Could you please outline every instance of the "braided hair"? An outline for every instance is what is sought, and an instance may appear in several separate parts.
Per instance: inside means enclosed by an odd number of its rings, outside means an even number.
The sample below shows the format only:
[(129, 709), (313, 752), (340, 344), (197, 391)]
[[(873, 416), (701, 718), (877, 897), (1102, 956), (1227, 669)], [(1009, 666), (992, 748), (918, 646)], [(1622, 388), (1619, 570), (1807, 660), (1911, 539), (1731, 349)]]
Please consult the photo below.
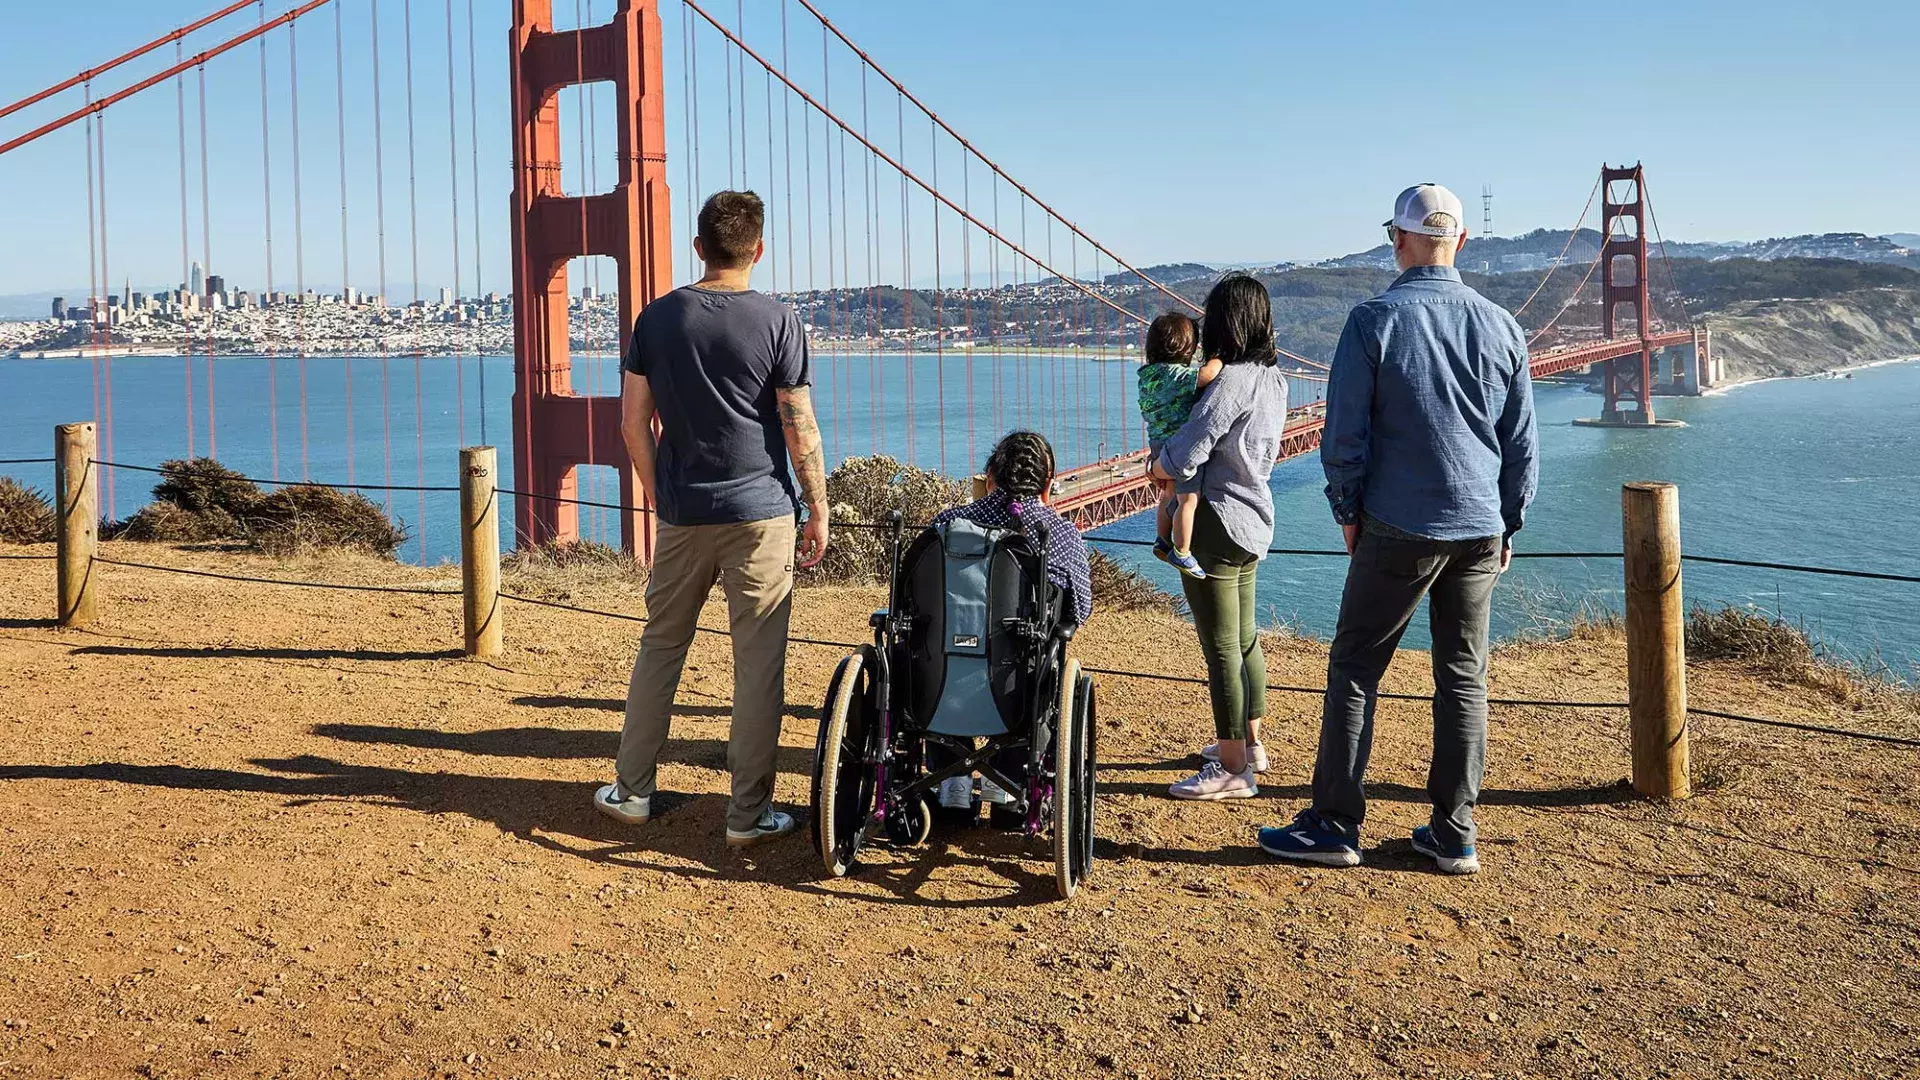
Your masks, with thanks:
[(1048, 490), (1055, 473), (1055, 458), (1052, 448), (1044, 437), (1035, 432), (1022, 430), (1009, 433), (995, 445), (986, 464), (985, 471), (995, 487), (1015, 500), (1036, 498)]

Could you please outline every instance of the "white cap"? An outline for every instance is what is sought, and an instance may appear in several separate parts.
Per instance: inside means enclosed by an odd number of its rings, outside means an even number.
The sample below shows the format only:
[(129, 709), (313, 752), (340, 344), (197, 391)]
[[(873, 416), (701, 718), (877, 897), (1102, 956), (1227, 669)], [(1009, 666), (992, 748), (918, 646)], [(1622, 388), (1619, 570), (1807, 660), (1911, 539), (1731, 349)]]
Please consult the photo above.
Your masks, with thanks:
[[(1455, 237), (1465, 233), (1465, 218), (1462, 203), (1451, 191), (1440, 185), (1428, 183), (1407, 188), (1396, 198), (1393, 218), (1385, 224), (1409, 233), (1439, 237)], [(1427, 218), (1434, 213), (1449, 214), (1455, 223), (1451, 228), (1426, 224)]]

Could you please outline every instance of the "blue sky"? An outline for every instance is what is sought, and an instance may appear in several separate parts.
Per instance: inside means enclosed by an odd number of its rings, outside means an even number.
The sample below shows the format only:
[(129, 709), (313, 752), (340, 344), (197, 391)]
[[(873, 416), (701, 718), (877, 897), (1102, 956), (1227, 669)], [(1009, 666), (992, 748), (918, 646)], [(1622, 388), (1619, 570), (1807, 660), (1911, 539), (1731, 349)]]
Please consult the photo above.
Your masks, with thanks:
[[(1496, 233), (1572, 225), (1601, 161), (1644, 161), (1663, 231), (1679, 239), (1739, 239), (1824, 230), (1920, 231), (1912, 192), (1920, 158), (1911, 111), (1920, 4), (1899, 0), (1820, 5), (1781, 1), (1456, 4), (1425, 23), (1408, 4), (1215, 0), (1181, 6), (1135, 0), (971, 0), (961, 4), (818, 0), (828, 15), (973, 142), (1096, 237), (1133, 261), (1247, 261), (1321, 257), (1372, 246), (1394, 191), (1427, 179), (1452, 185), (1476, 211), (1482, 184), (1494, 186)], [(459, 192), (461, 285), (473, 292), (475, 196), (468, 128), (466, 0), (454, 0), (456, 145), (448, 147), (447, 2), (412, 0), (420, 279), (430, 287), (454, 282), (453, 198)], [(110, 274), (145, 286), (178, 279), (181, 259), (177, 100), (170, 84), (113, 109), (106, 124)], [(64, 288), (87, 279), (85, 146), (77, 127), (0, 158), (0, 294)], [(66, 5), (12, 4), (0, 20), (0, 100), (10, 101), (215, 8), (216, 0), (74, 0)], [(252, 45), (209, 66), (214, 268), (255, 289), (266, 274), (259, 52)], [(325, 8), (300, 23), (301, 266), (308, 284), (336, 285), (343, 274), (332, 14)], [(480, 278), (486, 289), (506, 288), (508, 171), (505, 58), (509, 0), (474, 0), (478, 60)], [(369, 0), (337, 0), (346, 31), (349, 274), (364, 288), (376, 279)], [(405, 0), (380, 0), (388, 283), (397, 296), (412, 290), (401, 32)], [(296, 272), (288, 42), (283, 31), (270, 39), (268, 81), (276, 287), (291, 287)], [(684, 220), (690, 183), (678, 0), (663, 0), (674, 215)], [(725, 104), (716, 36), (700, 37), (703, 189), (725, 179)], [(743, 8), (750, 42), (777, 56), (780, 0), (699, 0), (729, 24)], [(796, 79), (817, 89), (819, 29), (788, 4)], [(5, 138), (79, 103), (75, 94), (0, 122)], [(851, 68), (838, 59), (830, 69), (836, 109), (858, 113)], [(190, 249), (200, 258), (198, 143), (190, 150)], [(914, 280), (925, 280), (930, 212), (915, 205)], [(752, 122), (748, 182), (764, 189), (765, 121)], [(603, 97), (594, 115), (604, 179), (611, 174), (611, 117)], [(890, 99), (873, 90), (874, 127), (892, 141)], [(881, 276), (898, 275), (897, 238), (879, 241)], [(924, 135), (908, 132), (908, 157), (921, 169), (931, 162)], [(103, 81), (114, 88), (157, 67), (143, 60)], [(943, 189), (956, 177), (957, 151), (942, 147)], [(754, 70), (746, 97), (763, 109), (764, 77)], [(196, 83), (186, 84), (189, 127), (198, 130)], [(568, 152), (578, 149), (570, 95), (565, 101)]]

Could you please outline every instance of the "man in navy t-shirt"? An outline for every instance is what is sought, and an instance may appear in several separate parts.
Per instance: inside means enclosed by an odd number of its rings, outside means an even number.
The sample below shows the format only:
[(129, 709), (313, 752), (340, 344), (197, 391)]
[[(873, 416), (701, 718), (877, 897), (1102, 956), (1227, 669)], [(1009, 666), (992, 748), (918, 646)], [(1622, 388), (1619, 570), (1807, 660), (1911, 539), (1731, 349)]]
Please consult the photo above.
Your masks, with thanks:
[[(709, 198), (700, 212), (695, 247), (706, 268), (703, 278), (651, 302), (637, 319), (623, 365), (622, 430), (631, 463), (659, 518), (654, 561), (646, 592), (648, 620), (631, 678), (615, 782), (597, 789), (593, 802), (606, 815), (633, 825), (650, 819), (658, 754), (668, 737), (672, 704), (701, 609), (716, 580), (727, 597), (735, 667), (729, 759), (734, 781), (726, 832), (729, 844), (744, 846), (783, 836), (796, 828), (792, 816), (771, 809), (778, 737), (785, 706), (784, 672), (796, 551), (801, 567), (817, 564), (829, 542), (824, 457), (812, 405), (806, 330), (790, 308), (750, 288), (751, 269), (763, 255), (763, 202), (752, 192), (722, 191)], [(796, 509), (804, 501), (808, 517), (796, 527)]]

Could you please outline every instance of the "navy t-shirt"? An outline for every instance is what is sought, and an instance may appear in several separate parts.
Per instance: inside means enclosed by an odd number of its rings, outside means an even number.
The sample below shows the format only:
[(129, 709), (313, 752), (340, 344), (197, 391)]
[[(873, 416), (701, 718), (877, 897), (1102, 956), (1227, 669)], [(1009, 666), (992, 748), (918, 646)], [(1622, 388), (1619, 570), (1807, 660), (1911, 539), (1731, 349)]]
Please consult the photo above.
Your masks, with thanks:
[(776, 403), (776, 390), (810, 385), (809, 355), (803, 326), (790, 308), (757, 291), (714, 291), (689, 284), (651, 302), (638, 317), (622, 368), (648, 379), (662, 429), (658, 446), (655, 488), (660, 518), (670, 525), (685, 526), (747, 522), (794, 514), (798, 506)]

